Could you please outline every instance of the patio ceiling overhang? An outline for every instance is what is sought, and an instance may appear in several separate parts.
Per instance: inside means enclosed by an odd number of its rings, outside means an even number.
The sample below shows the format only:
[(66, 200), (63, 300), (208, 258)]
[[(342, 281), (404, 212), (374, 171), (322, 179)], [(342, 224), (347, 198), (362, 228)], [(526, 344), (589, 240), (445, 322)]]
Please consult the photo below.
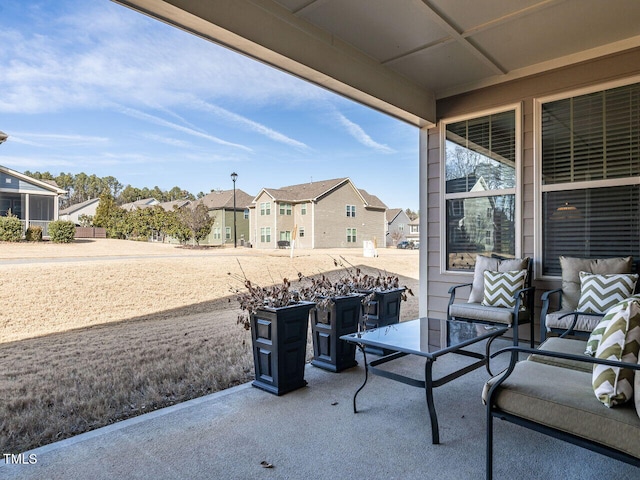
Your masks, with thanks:
[(431, 127), (437, 122), (435, 100), (627, 50), (640, 47), (640, 2), (629, 0), (539, 0), (453, 2), (443, 0), (113, 0), (150, 16), (259, 60), (419, 127)]

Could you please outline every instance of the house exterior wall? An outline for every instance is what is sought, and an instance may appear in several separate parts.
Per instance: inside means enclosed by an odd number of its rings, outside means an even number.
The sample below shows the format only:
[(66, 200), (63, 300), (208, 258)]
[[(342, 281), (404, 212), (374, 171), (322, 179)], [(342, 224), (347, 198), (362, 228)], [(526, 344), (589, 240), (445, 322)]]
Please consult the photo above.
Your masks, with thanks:
[[(213, 209), (209, 211), (209, 215), (215, 217), (209, 235), (199, 243), (207, 245), (234, 245), (234, 235), (233, 231), (234, 225), (234, 213), (233, 209)], [(249, 241), (249, 219), (244, 219), (244, 210), (235, 210), (236, 224), (236, 235), (238, 247)], [(226, 239), (226, 229), (230, 227), (230, 238)], [(220, 230), (220, 238), (216, 238), (216, 229)]]
[[(304, 202), (302, 203), (298, 203), (293, 206), (294, 213), (294, 221), (297, 228), (297, 235), (295, 241), (295, 248), (309, 249), (313, 248), (313, 210), (316, 205), (311, 202)], [(303, 215), (303, 208), (307, 210)]]
[[(347, 247), (362, 248), (364, 240), (372, 241), (375, 239), (379, 247), (383, 245), (386, 229), (386, 218), (384, 209), (377, 210), (365, 208), (359, 195), (348, 182), (334, 190), (328, 195), (318, 200), (314, 210), (315, 236), (314, 248), (324, 248)], [(347, 242), (347, 228), (356, 228), (356, 242)], [(346, 217), (346, 205), (354, 205), (356, 209), (356, 217)]]
[[(255, 199), (255, 208), (251, 208), (251, 230), (250, 234), (251, 242), (254, 248), (269, 249), (277, 248), (277, 228), (276, 221), (277, 217), (276, 204), (273, 198), (264, 191)], [(261, 242), (261, 228), (271, 228), (271, 238), (269, 242)], [(269, 215), (261, 215), (261, 209), (260, 204), (264, 202), (270, 202), (271, 206)]]
[(95, 216), (97, 208), (99, 204), (99, 201), (97, 201), (80, 209), (69, 214), (60, 215), (60, 219), (63, 220), (73, 221), (76, 224), (80, 224), (79, 217), (82, 215)]
[[(534, 99), (623, 79), (640, 74), (640, 48), (522, 79), (439, 100), (437, 106), (438, 125), (428, 131), (427, 162), (428, 182), (426, 190), (427, 202), (427, 238), (423, 239), (421, 248), (428, 248), (427, 258), (428, 270), (428, 315), (437, 318), (446, 318), (449, 286), (470, 282), (473, 274), (465, 272), (445, 272), (441, 262), (441, 244), (442, 226), (440, 222), (441, 193), (442, 187), (441, 182), (440, 121), (463, 115), (471, 115), (495, 108), (499, 108), (517, 103), (521, 104), (522, 125), (521, 138), (521, 214), (521, 250), (516, 255), (534, 257), (535, 243), (535, 219), (534, 214), (536, 199), (534, 146), (535, 138)], [(548, 279), (534, 278), (537, 301), (544, 290), (560, 287), (560, 279)], [(535, 264), (540, 259), (534, 259)]]
[(410, 219), (404, 211), (401, 211), (388, 225), (388, 229), (386, 237), (386, 247), (395, 247), (396, 243), (393, 239), (395, 232), (400, 232), (402, 236), (398, 237), (398, 241), (401, 241), (407, 239), (409, 235), (409, 225)]

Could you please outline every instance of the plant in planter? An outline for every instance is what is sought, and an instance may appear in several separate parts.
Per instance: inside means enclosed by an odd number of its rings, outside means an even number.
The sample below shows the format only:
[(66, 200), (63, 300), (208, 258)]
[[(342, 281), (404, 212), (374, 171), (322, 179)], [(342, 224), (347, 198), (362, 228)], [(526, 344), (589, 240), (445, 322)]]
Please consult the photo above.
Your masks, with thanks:
[(307, 384), (304, 377), (309, 312), (315, 304), (303, 300), (298, 291), (292, 290), (290, 281), (285, 278), (281, 284), (268, 287), (263, 287), (253, 284), (246, 278), (240, 278), (247, 291), (236, 293), (242, 312), (238, 317), (237, 322), (247, 329), (251, 330), (255, 375), (253, 386), (277, 395), (282, 395)]
[(309, 279), (310, 285), (301, 290), (301, 294), (305, 299), (313, 301), (316, 305), (310, 312), (314, 357), (311, 363), (315, 366), (334, 372), (338, 372), (357, 365), (355, 358), (355, 344), (348, 343), (340, 340), (340, 336), (358, 331), (361, 319), (361, 313), (365, 295), (357, 291), (351, 283), (341, 279), (333, 282), (328, 276), (322, 276)]
[[(377, 328), (394, 324), (399, 322), (401, 302), (406, 301), (409, 295), (414, 295), (411, 289), (405, 286), (400, 286), (399, 277), (385, 273), (379, 272), (375, 275), (363, 273), (361, 269), (350, 264), (341, 256), (339, 261), (334, 258), (334, 265), (343, 267), (347, 273), (347, 279), (355, 290), (366, 295), (363, 303), (362, 330)], [(367, 352), (380, 355), (391, 353), (386, 350), (367, 347)], [(345, 266), (343, 262), (350, 266)]]

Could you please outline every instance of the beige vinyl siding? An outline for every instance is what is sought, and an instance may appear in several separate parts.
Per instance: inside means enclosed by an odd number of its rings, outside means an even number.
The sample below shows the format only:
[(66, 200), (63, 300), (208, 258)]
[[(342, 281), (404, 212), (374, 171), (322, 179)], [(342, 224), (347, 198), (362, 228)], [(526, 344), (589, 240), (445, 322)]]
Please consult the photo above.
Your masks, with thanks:
[[(254, 248), (269, 249), (277, 248), (277, 242), (279, 231), (276, 227), (278, 212), (277, 205), (271, 196), (264, 192), (255, 199), (255, 208), (251, 208), (251, 233), (250, 231), (251, 242)], [(261, 242), (261, 228), (270, 227), (270, 242)], [(270, 215), (261, 215), (261, 203), (270, 203)]]
[[(534, 257), (535, 247), (535, 223), (534, 214), (536, 199), (534, 148), (534, 99), (629, 77), (640, 74), (640, 49), (638, 49), (597, 60), (559, 69), (529, 78), (525, 78), (449, 98), (441, 99), (437, 102), (437, 117), (443, 119), (472, 114), (521, 102), (522, 127), (521, 156), (521, 216), (521, 255)], [(426, 246), (428, 250), (428, 316), (445, 319), (448, 300), (447, 292), (450, 286), (471, 281), (472, 273), (443, 273), (441, 269), (440, 240), (441, 231), (440, 218), (440, 125), (428, 131), (428, 236)], [(535, 279), (533, 284), (537, 287), (536, 296), (538, 300), (543, 291), (561, 286), (559, 280), (548, 280)]]
[[(315, 206), (315, 248), (353, 247), (362, 248), (363, 241), (377, 239), (378, 248), (384, 246), (385, 232), (385, 209), (373, 210), (364, 206), (362, 198), (359, 193), (355, 191), (351, 184), (347, 183), (334, 190), (328, 195), (318, 200)], [(347, 243), (347, 228), (357, 228), (357, 241), (353, 243)], [(356, 217), (346, 217), (346, 205), (356, 205)]]
[[(298, 227), (298, 233), (302, 227), (304, 230), (304, 237), (297, 236), (295, 240), (295, 248), (309, 249), (313, 248), (312, 206), (312, 202), (306, 202), (293, 205), (293, 213), (294, 225)], [(306, 205), (306, 215), (301, 213), (303, 205)]]

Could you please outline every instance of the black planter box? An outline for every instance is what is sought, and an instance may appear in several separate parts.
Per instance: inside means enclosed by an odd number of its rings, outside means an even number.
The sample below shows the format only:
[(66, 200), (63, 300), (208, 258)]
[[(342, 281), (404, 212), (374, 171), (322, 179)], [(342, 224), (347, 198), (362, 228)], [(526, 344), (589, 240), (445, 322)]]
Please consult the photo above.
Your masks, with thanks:
[(277, 395), (281, 395), (306, 385), (304, 378), (309, 312), (315, 305), (309, 302), (303, 302), (295, 305), (273, 309), (269, 308), (261, 309), (250, 317), (255, 374), (255, 380), (251, 385)]
[(317, 305), (310, 313), (314, 354), (314, 358), (311, 363), (317, 367), (334, 372), (339, 372), (357, 365), (355, 358), (355, 344), (342, 341), (339, 337), (343, 335), (356, 332), (361, 317), (362, 295), (333, 298), (330, 306), (326, 308)]
[[(366, 318), (365, 323), (367, 330), (388, 326), (399, 322), (402, 298), (405, 288), (399, 288), (397, 289), (381, 292), (377, 291), (373, 292), (373, 298), (369, 299), (363, 306), (363, 314)], [(378, 355), (387, 355), (394, 352), (389, 350), (369, 346), (364, 349), (368, 353), (372, 353)]]

